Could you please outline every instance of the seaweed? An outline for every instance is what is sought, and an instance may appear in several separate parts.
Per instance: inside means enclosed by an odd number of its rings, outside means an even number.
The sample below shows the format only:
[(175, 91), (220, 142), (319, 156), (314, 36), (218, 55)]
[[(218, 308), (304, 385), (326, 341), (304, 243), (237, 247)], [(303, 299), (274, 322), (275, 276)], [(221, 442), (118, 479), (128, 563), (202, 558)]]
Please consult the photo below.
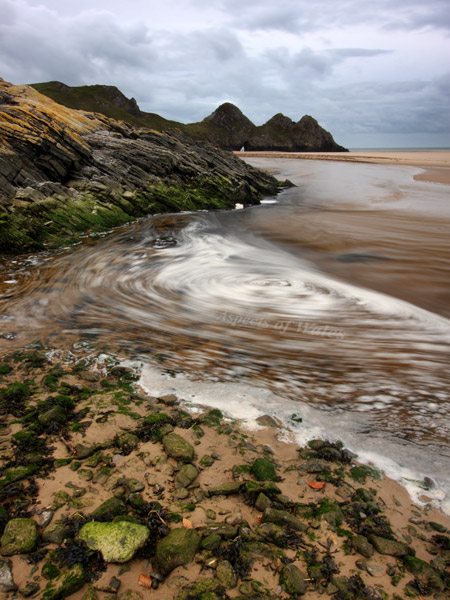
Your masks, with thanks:
[(224, 560), (227, 560), (231, 565), (238, 577), (243, 578), (247, 576), (251, 571), (252, 563), (251, 559), (243, 559), (244, 542), (240, 536), (223, 546), (219, 546), (215, 552), (216, 556)]
[(359, 574), (356, 574), (351, 577), (346, 579), (345, 588), (339, 590), (332, 598), (332, 600), (382, 600), (381, 596), (372, 588), (366, 586)]

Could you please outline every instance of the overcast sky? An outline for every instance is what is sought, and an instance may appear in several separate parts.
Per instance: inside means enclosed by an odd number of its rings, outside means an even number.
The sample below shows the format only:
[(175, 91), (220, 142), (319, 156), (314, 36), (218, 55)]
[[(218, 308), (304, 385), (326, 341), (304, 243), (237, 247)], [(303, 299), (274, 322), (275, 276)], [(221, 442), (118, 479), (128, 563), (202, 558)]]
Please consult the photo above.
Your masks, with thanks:
[(81, 85), (98, 83), (116, 85), (129, 97), (134, 96), (141, 109), (183, 122), (200, 121), (224, 101), (234, 102), (255, 124), (261, 124), (280, 111), (297, 122), (304, 114), (312, 115), (333, 134), (337, 142), (350, 147), (450, 146), (450, 0), (149, 0), (0, 0), (0, 76), (14, 84), (58, 80), (70, 85)]

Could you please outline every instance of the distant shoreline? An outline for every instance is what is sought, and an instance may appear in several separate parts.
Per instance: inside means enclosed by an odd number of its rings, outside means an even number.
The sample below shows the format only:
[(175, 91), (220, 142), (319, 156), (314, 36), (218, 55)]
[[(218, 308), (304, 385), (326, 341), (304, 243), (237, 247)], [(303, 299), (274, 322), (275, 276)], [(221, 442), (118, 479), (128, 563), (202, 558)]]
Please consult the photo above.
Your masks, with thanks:
[(329, 160), (347, 162), (356, 162), (386, 165), (417, 166), (425, 170), (413, 176), (415, 180), (450, 185), (450, 150), (397, 150), (387, 151), (383, 150), (351, 151), (345, 153), (325, 152), (270, 152), (256, 151), (234, 152), (242, 158), (247, 157), (278, 158), (315, 160)]

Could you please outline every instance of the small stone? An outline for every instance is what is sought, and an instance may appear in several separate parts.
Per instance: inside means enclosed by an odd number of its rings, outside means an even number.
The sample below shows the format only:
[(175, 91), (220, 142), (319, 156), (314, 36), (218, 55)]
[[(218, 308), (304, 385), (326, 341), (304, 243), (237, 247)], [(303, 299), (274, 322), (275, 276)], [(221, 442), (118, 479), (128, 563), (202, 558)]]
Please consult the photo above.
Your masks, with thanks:
[(84, 481), (88, 481), (92, 480), (93, 476), (93, 472), (89, 469), (82, 468), (78, 470), (78, 474), (80, 478)]
[(212, 551), (219, 547), (222, 539), (220, 535), (213, 533), (209, 535), (202, 539), (200, 547), (203, 549)]
[(49, 525), (52, 520), (54, 514), (52, 510), (46, 510), (41, 513), (39, 520), (39, 525), (41, 528), (45, 528)]
[(106, 585), (103, 589), (102, 587), (102, 591), (115, 594), (118, 590), (121, 584), (121, 582), (118, 578), (114, 577), (112, 577), (108, 585)]
[(161, 402), (167, 406), (173, 406), (178, 403), (177, 402), (178, 400), (176, 395), (174, 394), (168, 394), (159, 397), (156, 399)]
[(264, 427), (270, 427), (280, 429), (281, 425), (280, 424), (276, 419), (269, 415), (262, 415), (258, 417), (257, 416), (256, 422), (260, 425)]
[(93, 585), (91, 583), (88, 587), (88, 588), (82, 597), (81, 600), (98, 600), (98, 597), (95, 589)]
[(40, 589), (40, 587), (38, 583), (34, 581), (27, 581), (24, 587), (19, 590), (19, 593), (24, 597), (29, 597), (35, 595)]
[(7, 523), (1, 538), (1, 554), (4, 556), (10, 556), (32, 552), (36, 547), (39, 535), (37, 523), (33, 520), (28, 518), (14, 518)]
[(255, 502), (255, 508), (260, 511), (263, 512), (268, 508), (270, 507), (272, 503), (270, 499), (264, 494), (261, 492), (258, 496)]
[(367, 561), (365, 567), (366, 567), (366, 571), (373, 577), (380, 577), (384, 575), (385, 573), (385, 568), (382, 566), (374, 562), (371, 562)]
[(143, 595), (139, 592), (134, 591), (130, 589), (128, 589), (119, 593), (117, 597), (117, 600), (143, 600)]
[(12, 561), (8, 559), (0, 559), (0, 592), (6, 593), (11, 592), (17, 591), (18, 588), (13, 579), (12, 568)]
[(189, 492), (186, 488), (182, 487), (176, 489), (173, 494), (174, 499), (179, 500), (185, 499), (189, 496)]
[(215, 461), (215, 460), (212, 456), (206, 455), (204, 455), (200, 461), (200, 465), (204, 467), (209, 467), (213, 465)]

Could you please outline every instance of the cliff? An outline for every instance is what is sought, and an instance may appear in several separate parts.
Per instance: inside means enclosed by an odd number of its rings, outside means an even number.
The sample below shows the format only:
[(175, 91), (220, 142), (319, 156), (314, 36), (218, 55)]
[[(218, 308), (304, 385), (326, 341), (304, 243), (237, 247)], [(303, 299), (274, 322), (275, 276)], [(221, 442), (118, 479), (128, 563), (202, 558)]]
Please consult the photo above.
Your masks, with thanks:
[(239, 150), (244, 146), (247, 150), (276, 151), (324, 151), (341, 152), (347, 150), (335, 142), (331, 134), (320, 126), (314, 118), (305, 115), (297, 123), (279, 113), (261, 126), (254, 125), (237, 107), (230, 103), (224, 103), (201, 122), (186, 124), (170, 121), (154, 113), (147, 113), (140, 110), (134, 98), (128, 99), (114, 86), (98, 85), (71, 87), (59, 82), (32, 84), (35, 89), (62, 104), (71, 108), (100, 112), (107, 116), (161, 131), (166, 131), (176, 128), (194, 139), (210, 143), (222, 149)]
[[(256, 204), (262, 196), (277, 193), (278, 182), (271, 176), (248, 165), (232, 154), (195, 141), (177, 130), (165, 133), (106, 117), (99, 112), (91, 113), (62, 106), (28, 86), (15, 86), (0, 79), (0, 251), (36, 249), (64, 244), (75, 240), (84, 232), (105, 230), (147, 214), (202, 209), (233, 208), (235, 203)], [(124, 111), (133, 110), (135, 119), (139, 119), (139, 109), (134, 102), (124, 100), (116, 88), (110, 88), (108, 93), (116, 98)]]

